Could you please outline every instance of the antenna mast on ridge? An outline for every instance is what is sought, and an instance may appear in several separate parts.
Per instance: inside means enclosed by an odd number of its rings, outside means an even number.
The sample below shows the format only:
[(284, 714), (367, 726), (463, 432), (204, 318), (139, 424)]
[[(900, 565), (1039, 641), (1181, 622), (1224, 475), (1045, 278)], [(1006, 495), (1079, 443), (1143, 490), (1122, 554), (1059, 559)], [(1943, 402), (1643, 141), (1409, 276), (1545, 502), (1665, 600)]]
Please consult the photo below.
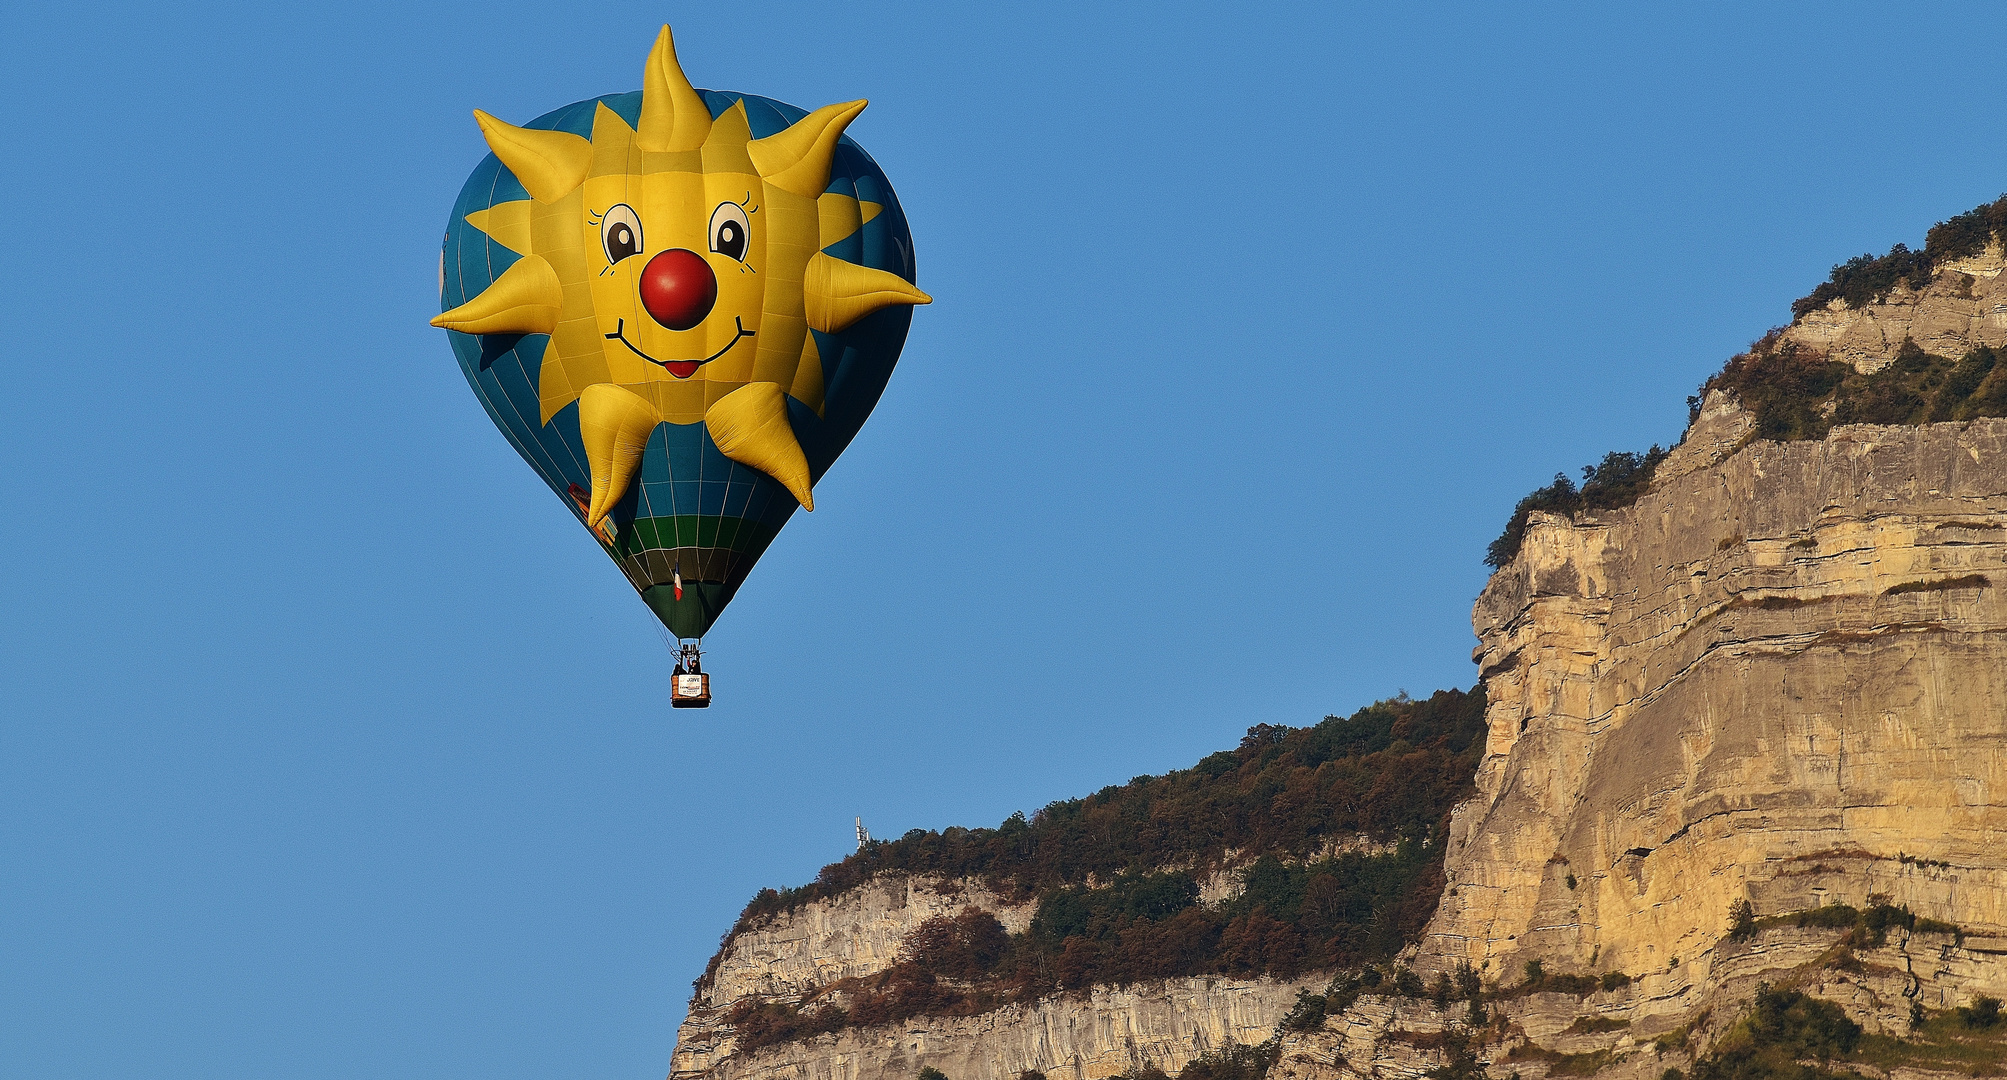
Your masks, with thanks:
[(871, 836), (862, 824), (861, 816), (856, 819), (856, 833), (858, 846), (858, 850), (861, 851), (871, 842)]

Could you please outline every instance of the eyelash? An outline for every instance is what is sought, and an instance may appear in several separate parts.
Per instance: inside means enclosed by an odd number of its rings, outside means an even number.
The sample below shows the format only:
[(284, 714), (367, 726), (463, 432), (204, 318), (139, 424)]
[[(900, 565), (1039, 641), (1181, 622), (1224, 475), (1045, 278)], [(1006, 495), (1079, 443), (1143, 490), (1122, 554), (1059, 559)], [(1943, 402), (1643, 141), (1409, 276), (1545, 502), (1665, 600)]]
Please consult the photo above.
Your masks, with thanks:
[[(588, 225), (596, 227), (602, 223), (604, 219), (605, 211), (595, 211), (587, 210)], [(759, 208), (751, 205), (751, 195), (749, 191), (743, 200), (736, 202), (749, 215), (759, 212)], [(606, 266), (599, 271), (599, 276), (604, 276), (613, 272), (614, 266)]]
[[(596, 226), (602, 223), (605, 211), (588, 211), (588, 224)], [(749, 215), (759, 212), (759, 208), (750, 205), (750, 193), (748, 193), (744, 200), (737, 202)]]

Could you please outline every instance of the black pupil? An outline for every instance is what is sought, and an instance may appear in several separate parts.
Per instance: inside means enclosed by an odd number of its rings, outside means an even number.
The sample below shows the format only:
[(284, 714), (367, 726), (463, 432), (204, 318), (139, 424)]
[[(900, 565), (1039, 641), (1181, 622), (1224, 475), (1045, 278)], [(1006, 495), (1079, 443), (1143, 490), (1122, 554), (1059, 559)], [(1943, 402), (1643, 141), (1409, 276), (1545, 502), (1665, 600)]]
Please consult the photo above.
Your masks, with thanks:
[(737, 222), (727, 221), (720, 225), (717, 236), (716, 251), (737, 259), (743, 257), (745, 246), (745, 238)]
[(613, 228), (610, 235), (611, 242), (610, 246), (615, 254), (616, 260), (635, 253), (635, 245), (632, 232), (629, 226), (623, 223), (618, 223)]

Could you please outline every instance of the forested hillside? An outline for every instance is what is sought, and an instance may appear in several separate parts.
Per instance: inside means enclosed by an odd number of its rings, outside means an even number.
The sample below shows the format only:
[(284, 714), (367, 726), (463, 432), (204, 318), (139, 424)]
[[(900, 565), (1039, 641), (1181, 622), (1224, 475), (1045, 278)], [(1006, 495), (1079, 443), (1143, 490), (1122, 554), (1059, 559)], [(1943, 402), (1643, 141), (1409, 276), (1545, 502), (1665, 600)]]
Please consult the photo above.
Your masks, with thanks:
[[(1468, 795), (1484, 736), (1484, 694), (1475, 689), (1388, 700), (1307, 728), (1256, 725), (1236, 747), (1164, 776), (1144, 776), (986, 828), (912, 832), (895, 841), (874, 841), (798, 889), (762, 891), (744, 910), (733, 935), (808, 902), (833, 897), (890, 871), (979, 880), (1002, 894), (1037, 902), (1028, 931), (1009, 935), (993, 915), (973, 908), (921, 925), (896, 965), (872, 977), (832, 982), (799, 1004), (747, 1001), (730, 1018), (744, 1048), (853, 1025), (878, 1025), (918, 1015), (965, 1015), (1066, 989), (1206, 973), (1287, 975), (1384, 960), (1413, 938), (1433, 912), (1443, 887), (1442, 856), (1450, 808)], [(1200, 903), (1200, 879), (1222, 867), (1238, 872), (1241, 884), (1228, 899), (1212, 905)]]

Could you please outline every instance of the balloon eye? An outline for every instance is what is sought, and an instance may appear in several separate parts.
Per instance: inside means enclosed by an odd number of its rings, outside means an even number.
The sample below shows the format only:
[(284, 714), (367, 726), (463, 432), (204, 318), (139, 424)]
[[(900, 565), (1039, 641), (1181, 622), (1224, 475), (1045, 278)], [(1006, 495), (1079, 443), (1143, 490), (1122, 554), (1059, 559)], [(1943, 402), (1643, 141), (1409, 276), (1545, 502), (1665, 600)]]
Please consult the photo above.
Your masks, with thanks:
[(724, 202), (715, 209), (710, 222), (710, 246), (712, 251), (742, 262), (745, 258), (749, 240), (749, 222), (744, 208), (738, 203)]
[(626, 258), (640, 253), (643, 249), (641, 227), (636, 213), (627, 204), (617, 204), (605, 213), (601, 223), (603, 245), (610, 263), (617, 263)]

